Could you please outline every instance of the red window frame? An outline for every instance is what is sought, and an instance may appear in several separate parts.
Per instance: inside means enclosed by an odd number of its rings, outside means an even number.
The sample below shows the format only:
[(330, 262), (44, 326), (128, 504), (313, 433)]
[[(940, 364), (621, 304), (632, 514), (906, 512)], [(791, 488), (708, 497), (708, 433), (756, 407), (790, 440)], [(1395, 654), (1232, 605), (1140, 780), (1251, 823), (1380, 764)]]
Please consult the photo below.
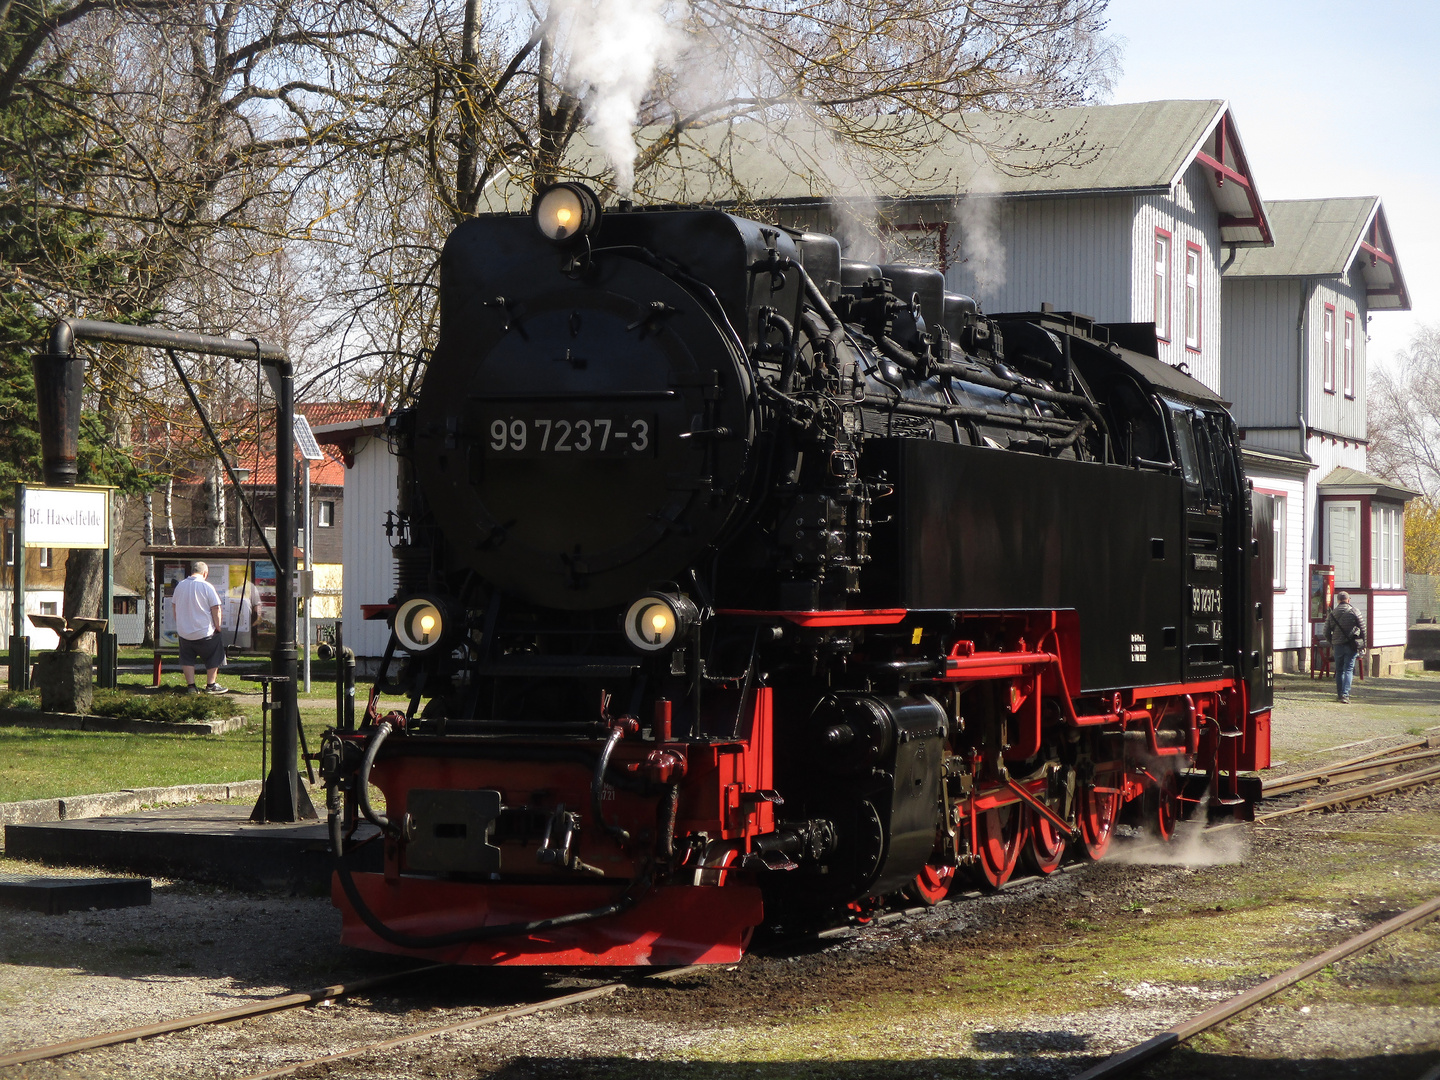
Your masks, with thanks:
[(1324, 391), (1331, 394), (1335, 393), (1335, 357), (1336, 311), (1335, 304), (1325, 303), (1322, 330), (1322, 348), (1323, 378), (1322, 383)]
[(1159, 249), (1163, 238), (1164, 249), (1163, 296), (1163, 305), (1161, 298), (1161, 265), (1159, 257), (1152, 257), (1152, 280), (1154, 284), (1154, 294), (1155, 306), (1154, 317), (1157, 339), (1169, 343), (1173, 333), (1173, 238), (1171, 232), (1157, 227), (1155, 231), (1155, 241), (1154, 248)]
[[(1187, 351), (1197, 352), (1201, 351), (1203, 320), (1202, 272), (1202, 249), (1199, 244), (1187, 241), (1185, 246), (1186, 262), (1185, 284), (1186, 298), (1186, 315), (1185, 342)], [(1191, 279), (1189, 271), (1189, 260), (1193, 252), (1195, 261), (1194, 286), (1194, 331), (1193, 344), (1190, 334), (1189, 316), (1190, 312), (1189, 303), (1190, 299)]]
[(1353, 400), (1356, 396), (1355, 348), (1356, 340), (1356, 315), (1352, 312), (1346, 311), (1344, 315), (1343, 354), (1343, 382), (1344, 396)]

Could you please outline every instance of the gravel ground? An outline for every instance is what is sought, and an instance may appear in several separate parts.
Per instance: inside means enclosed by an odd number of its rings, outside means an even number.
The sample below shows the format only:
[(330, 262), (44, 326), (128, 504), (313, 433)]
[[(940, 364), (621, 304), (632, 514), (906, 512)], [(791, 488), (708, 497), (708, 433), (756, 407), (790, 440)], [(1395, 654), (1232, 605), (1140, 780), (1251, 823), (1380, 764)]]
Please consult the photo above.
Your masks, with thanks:
[[(1440, 789), (1432, 786), (1343, 813), (1307, 816), (1192, 841), (1179, 862), (1137, 839), (1111, 860), (864, 931), (823, 949), (764, 947), (737, 965), (711, 969), (558, 1012), (455, 1035), (301, 1074), (344, 1077), (657, 1078), (1065, 1077), (1440, 892)], [(325, 900), (243, 895), (159, 880), (151, 907), (50, 916), (0, 911), (0, 1052), (247, 1002), (267, 996), (396, 971), (408, 963), (339, 948), (338, 917)], [(1414, 1080), (1440, 1060), (1440, 925), (1430, 924), (1334, 967), (1137, 1074), (1177, 1078), (1257, 1075)], [(0, 1071), (0, 1080), (34, 1077), (235, 1078), (589, 984), (585, 978), (550, 979), (530, 971), (458, 970), (395, 984), (372, 995)], [(1284, 771), (1406, 740), (1440, 722), (1440, 679), (1369, 680), (1348, 708), (1326, 700), (1327, 685), (1285, 678), (1278, 689), (1273, 746)], [(43, 869), (0, 859), (0, 873), (86, 873)]]

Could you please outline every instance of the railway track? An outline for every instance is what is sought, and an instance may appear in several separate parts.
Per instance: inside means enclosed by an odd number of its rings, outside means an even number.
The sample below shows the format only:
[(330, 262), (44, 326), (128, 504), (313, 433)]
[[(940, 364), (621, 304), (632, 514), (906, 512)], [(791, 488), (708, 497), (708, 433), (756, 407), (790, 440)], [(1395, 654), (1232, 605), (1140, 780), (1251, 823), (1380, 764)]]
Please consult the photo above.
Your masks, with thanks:
[(705, 969), (709, 965), (697, 965), (678, 968), (657, 970), (638, 977), (614, 980), (592, 988), (561, 995), (524, 1005), (501, 1009), (481, 1016), (421, 1030), (392, 1038), (365, 1044), (320, 1057), (291, 1063), (279, 1068), (247, 1076), (241, 1080), (277, 1080), (308, 1068), (360, 1057), (420, 1042), (442, 1035), (494, 1025), (537, 1013), (556, 1009), (610, 995), (644, 982), (662, 980)]
[(1420, 925), (1440, 914), (1440, 896), (1372, 928), (1323, 953), (1272, 978), (1076, 1075), (1072, 1080), (1104, 1080), (1121, 1075), (1142, 1064), (1167, 1052), (1193, 1036), (1216, 1026), (1340, 960), (1350, 956), (1401, 930)]
[(431, 964), (388, 975), (265, 999), (242, 1006), (208, 1012), (17, 1051), (0, 1056), (0, 1068), (62, 1057), (75, 1053), (150, 1038), (212, 1024), (226, 1023), (284, 1011), (356, 994), (451, 966), (444, 964)]
[[(1337, 789), (1327, 795), (1256, 814), (1257, 823), (1353, 803), (1440, 780), (1440, 752), (1431, 737), (1275, 779), (1264, 787), (1266, 798), (1287, 802), (1297, 792), (1323, 786)], [(275, 997), (233, 1008), (204, 1013), (0, 1055), (0, 1068), (55, 1058), (200, 1027), (278, 1013), (371, 990), (451, 966), (432, 964), (384, 976)], [(700, 966), (658, 970), (642, 976), (616, 979), (591, 987), (382, 1040), (249, 1076), (243, 1080), (275, 1080), (306, 1068), (375, 1053), (455, 1032), (495, 1025), (513, 1019), (615, 994), (634, 985), (704, 969)], [(1205, 1020), (1210, 1027), (1249, 1006), (1226, 1002), (1188, 1023), (1118, 1056), (1135, 1065), (1206, 1028), (1190, 1026)], [(810, 940), (825, 941), (846, 938), (935, 910), (933, 906), (919, 905), (879, 915), (864, 923), (833, 928), (810, 935)], [(1233, 1000), (1252, 1004), (1304, 977), (1296, 968)], [(952, 895), (935, 906), (949, 906), (997, 891), (970, 889)], [(1045, 880), (1047, 875), (1032, 874), (1013, 877), (1000, 888), (1006, 890)], [(1406, 913), (1418, 919), (1431, 917), (1440, 910), (1440, 898), (1423, 907), (1429, 914)], [(1089, 863), (1073, 862), (1059, 867), (1056, 875), (1084, 869)], [(1354, 945), (1352, 952), (1377, 939), (1362, 935), (1340, 949)], [(1393, 776), (1356, 786), (1357, 781), (1403, 769), (1414, 766)], [(1204, 830), (1207, 834), (1247, 824), (1233, 821)], [(1332, 950), (1308, 964), (1330, 957), (1321, 967), (1348, 953)], [(1401, 928), (1397, 919), (1367, 932), (1373, 934), (1397, 923), (1387, 934)], [(1087, 1080), (1119, 1073), (1091, 1071), (1081, 1075)], [(1302, 965), (1307, 974), (1320, 969)]]
[[(202, 1013), (0, 1055), (0, 1068), (63, 1057), (71, 1054), (132, 1042), (214, 1024), (227, 1023), (286, 1011), (369, 991), (419, 975), (453, 967), (447, 964), (432, 964), (385, 976), (275, 997), (229, 1009)], [(358, 1057), (460, 1031), (484, 1027), (610, 995), (649, 981), (671, 978), (706, 968), (702, 965), (657, 970), (637, 977), (617, 978), (599, 985), (515, 1006), (499, 1008), (476, 1017), (368, 1043), (317, 1058), (288, 1063), (282, 1067), (253, 1075), (244, 1080), (268, 1080), (289, 1075), (307, 1067)]]

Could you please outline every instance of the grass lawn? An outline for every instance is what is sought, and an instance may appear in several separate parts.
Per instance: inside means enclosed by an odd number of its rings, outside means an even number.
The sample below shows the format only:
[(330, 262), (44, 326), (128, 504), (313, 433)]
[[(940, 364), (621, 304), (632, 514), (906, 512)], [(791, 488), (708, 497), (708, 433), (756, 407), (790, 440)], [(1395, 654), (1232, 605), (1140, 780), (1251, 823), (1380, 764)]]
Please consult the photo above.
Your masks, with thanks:
[[(239, 678), (236, 670), (268, 670), (267, 664), (243, 662), (223, 669), (219, 680), (233, 691), (222, 699), (232, 715), (245, 715), (251, 721), (244, 729), (217, 736), (83, 732), (0, 726), (0, 802), (79, 795), (140, 787), (232, 782), (261, 777), (260, 687)], [(334, 663), (312, 661), (312, 693), (299, 695), (302, 722), (311, 752), (318, 750), (320, 735), (335, 719)], [(162, 684), (170, 688), (184, 686), (174, 655), (166, 655)], [(121, 690), (150, 690), (151, 675), (122, 675), (119, 680)], [(153, 654), (129, 649), (121, 651), (121, 663), (150, 660)], [(357, 685), (358, 708), (363, 711), (367, 688)]]

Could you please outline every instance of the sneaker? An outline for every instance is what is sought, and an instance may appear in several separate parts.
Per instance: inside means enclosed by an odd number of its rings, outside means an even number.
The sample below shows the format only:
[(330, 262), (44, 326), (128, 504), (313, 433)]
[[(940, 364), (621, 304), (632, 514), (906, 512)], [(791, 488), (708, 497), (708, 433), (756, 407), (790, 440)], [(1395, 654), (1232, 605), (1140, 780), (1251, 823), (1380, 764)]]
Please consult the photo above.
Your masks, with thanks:
[(199, 688), (193, 683), (187, 685), (184, 691), (187, 694), (194, 694), (199, 692)]
[(1351, 699), (1347, 696), (1340, 697), (1340, 703), (1349, 704)]
[(205, 688), (205, 692), (208, 694), (223, 694), (228, 692), (226, 688), (216, 683), (210, 683)]

